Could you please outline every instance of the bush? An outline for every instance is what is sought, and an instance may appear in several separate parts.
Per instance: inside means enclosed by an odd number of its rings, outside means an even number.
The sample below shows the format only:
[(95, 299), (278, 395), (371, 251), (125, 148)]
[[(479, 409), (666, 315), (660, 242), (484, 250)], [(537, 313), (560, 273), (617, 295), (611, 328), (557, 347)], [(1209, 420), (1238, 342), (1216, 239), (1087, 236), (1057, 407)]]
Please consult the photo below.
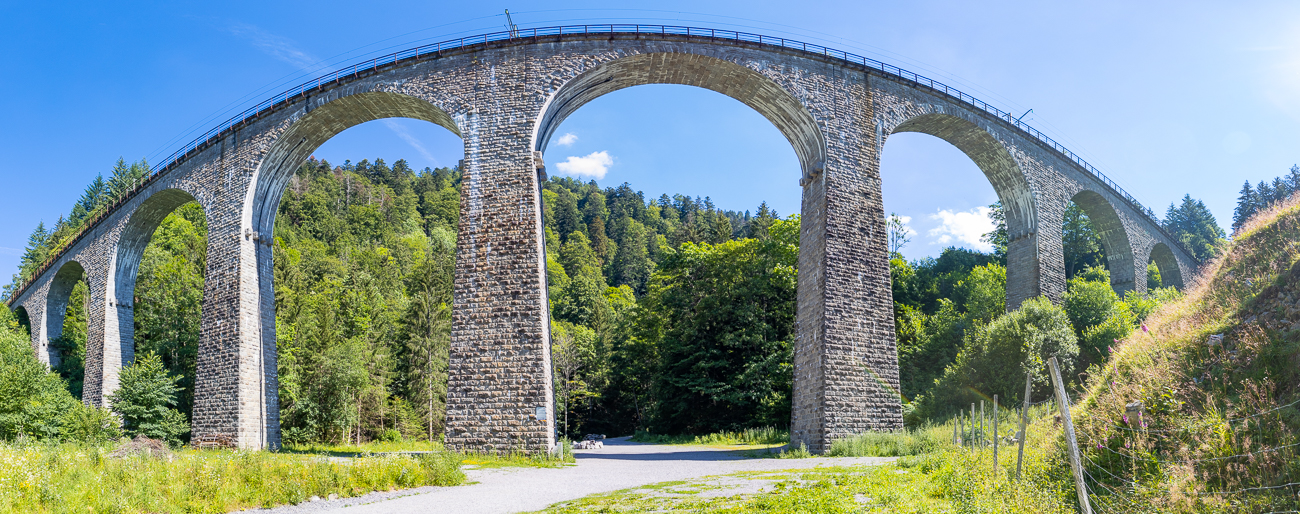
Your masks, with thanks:
[(1077, 337), (1081, 337), (1090, 328), (1101, 324), (1110, 317), (1119, 298), (1110, 286), (1109, 273), (1103, 269), (1090, 267), (1069, 281), (1067, 292), (1064, 298), (1063, 306)]
[(100, 444), (120, 438), (122, 434), (118, 419), (109, 409), (92, 407), (77, 402), (59, 418), (59, 422), (62, 440), (73, 442), (83, 442), (91, 444)]
[(119, 389), (108, 398), (114, 412), (121, 416), (128, 436), (140, 435), (177, 444), (181, 442), (181, 437), (189, 433), (190, 427), (184, 415), (175, 409), (178, 377), (169, 376), (157, 354), (146, 353), (137, 357), (135, 362), (121, 371)]
[(1026, 373), (1032, 375), (1035, 386), (1034, 396), (1041, 398), (1049, 391), (1050, 385), (1046, 363), (1048, 358), (1056, 355), (1064, 377), (1072, 377), (1079, 351), (1077, 339), (1063, 310), (1043, 296), (1023, 302), (1019, 309), (996, 319), (986, 327), (969, 331), (966, 344), (953, 364), (947, 367), (929, 396), (918, 400), (918, 418), (930, 418), (942, 413), (951, 412), (997, 394), (1004, 405), (1021, 401)]
[(1101, 323), (1085, 330), (1080, 350), (1080, 368), (1085, 369), (1092, 364), (1103, 365), (1109, 357), (1112, 348), (1118, 340), (1126, 338), (1132, 331), (1136, 323), (1136, 319), (1127, 302), (1118, 302), (1112, 311), (1111, 316)]
[(44, 364), (37, 360), (28, 338), (24, 332), (7, 326), (0, 326), (0, 439), (11, 440), (21, 435), (44, 440), (56, 439), (59, 435), (59, 416), (79, 404), (66, 389), (65, 383)]

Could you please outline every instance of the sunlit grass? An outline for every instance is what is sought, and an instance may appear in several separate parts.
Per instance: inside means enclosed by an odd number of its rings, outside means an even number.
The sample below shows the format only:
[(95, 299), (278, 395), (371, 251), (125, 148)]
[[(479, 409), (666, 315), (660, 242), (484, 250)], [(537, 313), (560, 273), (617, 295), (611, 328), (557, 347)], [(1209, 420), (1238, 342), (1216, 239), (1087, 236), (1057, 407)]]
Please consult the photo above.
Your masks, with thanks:
[(321, 455), (231, 450), (179, 450), (171, 459), (136, 457), (121, 459), (107, 458), (112, 446), (17, 444), (0, 444), (0, 512), (179, 512), (216, 513), (248, 508), (300, 503), (313, 496), (326, 497), (332, 493), (345, 498), (366, 493), (432, 485), (449, 486), (463, 483), (459, 454), (437, 453), (414, 456), (390, 455), (343, 460)]
[(630, 439), (635, 442), (658, 444), (699, 445), (722, 446), (738, 446), (783, 445), (789, 442), (789, 431), (768, 427), (746, 429), (739, 431), (726, 431), (697, 436), (687, 435), (669, 435), (653, 434), (646, 432), (638, 432)]

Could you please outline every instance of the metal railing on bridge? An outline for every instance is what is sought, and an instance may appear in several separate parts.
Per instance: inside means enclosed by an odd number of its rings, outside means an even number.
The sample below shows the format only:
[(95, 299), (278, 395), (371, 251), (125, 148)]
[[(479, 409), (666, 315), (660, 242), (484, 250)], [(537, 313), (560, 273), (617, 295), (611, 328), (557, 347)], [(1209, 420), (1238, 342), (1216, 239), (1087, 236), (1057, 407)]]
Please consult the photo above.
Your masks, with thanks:
[(133, 190), (116, 200), (107, 208), (83, 222), (76, 235), (67, 239), (49, 253), (50, 257), (32, 276), (22, 278), (10, 295), (10, 302), (23, 294), (32, 281), (41, 276), (102, 219), (162, 174), (183, 161), (190, 153), (203, 147), (229, 130), (308, 93), (379, 68), (408, 60), (440, 55), (448, 51), (495, 42), (599, 34), (681, 36), (706, 38), (767, 45), (814, 54), (850, 63), (927, 88), (964, 103), (1010, 124), (1081, 167), (1112, 190), (1139, 212), (1143, 213), (1161, 234), (1195, 258), (1179, 241), (1166, 232), (1155, 213), (1085, 160), (1051, 138), (1018, 119), (1013, 115), (941, 82), (881, 61), (815, 44), (784, 38), (732, 30), (666, 25), (622, 24), (599, 24), (595, 25), (570, 25), (511, 30), (464, 37), (420, 46), (373, 58), (317, 77), (266, 99), (210, 129), (175, 151), (152, 169)]

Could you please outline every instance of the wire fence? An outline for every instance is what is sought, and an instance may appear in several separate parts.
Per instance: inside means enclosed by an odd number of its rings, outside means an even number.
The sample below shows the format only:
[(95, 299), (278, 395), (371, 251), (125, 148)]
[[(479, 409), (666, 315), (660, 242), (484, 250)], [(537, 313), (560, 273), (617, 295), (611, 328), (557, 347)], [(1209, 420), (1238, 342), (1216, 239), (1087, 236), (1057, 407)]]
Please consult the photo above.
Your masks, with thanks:
[[(1145, 484), (1135, 479), (1141, 469), (1151, 474), (1151, 466), (1192, 466), (1203, 465), (1216, 466), (1235, 465), (1248, 466), (1259, 463), (1259, 457), (1271, 454), (1286, 453), (1289, 460), (1295, 460), (1295, 449), (1300, 447), (1300, 441), (1225, 455), (1182, 459), (1161, 457), (1149, 447), (1138, 448), (1144, 444), (1126, 438), (1124, 448), (1112, 448), (1109, 440), (1095, 440), (1085, 431), (1080, 433), (1078, 444), (1085, 465), (1083, 471), (1087, 479), (1110, 494), (1098, 497), (1097, 507), (1115, 508), (1117, 512), (1134, 512), (1151, 511), (1154, 507), (1133, 501), (1149, 493), (1165, 493), (1168, 483)], [(1188, 496), (1217, 497), (1250, 504), (1253, 509), (1275, 508), (1294, 509), (1300, 502), (1295, 493), (1300, 492), (1300, 483), (1287, 473), (1278, 474), (1260, 473), (1242, 473), (1240, 486), (1204, 491), (1187, 491)], [(1300, 400), (1248, 415), (1207, 424), (1203, 427), (1191, 426), (1177, 429), (1155, 430), (1115, 427), (1132, 439), (1143, 435), (1153, 438), (1151, 442), (1166, 445), (1182, 443), (1186, 449), (1192, 435), (1212, 435), (1220, 440), (1229, 435), (1233, 445), (1245, 435), (1239, 431), (1225, 430), (1233, 424), (1252, 420), (1300, 405)], [(1100, 462), (1090, 456), (1089, 452), (1100, 452), (1108, 457)], [(1267, 514), (1299, 512), (1295, 510), (1269, 510)], [(1285, 491), (1292, 493), (1281, 497), (1274, 493)], [(1208, 474), (1201, 475), (1207, 480), (1212, 480)], [(1290, 433), (1282, 428), (1278, 433)], [(1257, 485), (1245, 485), (1254, 480)]]
[(449, 52), (494, 44), (528, 44), (533, 42), (602, 36), (685, 38), (753, 44), (809, 54), (851, 65), (940, 94), (963, 103), (1012, 127), (1078, 166), (1147, 218), (1155, 230), (1194, 259), (1195, 255), (1167, 232), (1154, 212), (1085, 160), (1056, 141), (1007, 112), (944, 83), (878, 60), (812, 43), (742, 31), (670, 25), (622, 24), (598, 24), (594, 25), (570, 25), (507, 30), (432, 43), (373, 58), (317, 77), (268, 98), (206, 131), (191, 141), (183, 145), (158, 164), (128, 193), (114, 200), (110, 207), (84, 221), (75, 234), (50, 251), (47, 259), (29, 277), (18, 277), (8, 300), (9, 304), (22, 295), (36, 278), (40, 277), (71, 248), (120, 205), (128, 201), (163, 174), (184, 162), (186, 158), (234, 130), (265, 114), (314, 92), (323, 90), (388, 66), (442, 57)]

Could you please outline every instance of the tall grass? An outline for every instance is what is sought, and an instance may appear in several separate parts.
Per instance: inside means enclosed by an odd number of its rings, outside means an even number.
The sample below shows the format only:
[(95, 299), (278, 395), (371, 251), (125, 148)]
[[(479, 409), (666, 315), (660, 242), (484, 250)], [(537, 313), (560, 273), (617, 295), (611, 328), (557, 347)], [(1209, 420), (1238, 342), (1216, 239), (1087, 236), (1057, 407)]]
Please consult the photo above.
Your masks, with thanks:
[(673, 436), (638, 432), (631, 438), (632, 441), (656, 444), (684, 444), (707, 445), (781, 445), (789, 442), (789, 432), (772, 427), (762, 427), (745, 429), (740, 431), (725, 431), (696, 436), (688, 435), (677, 435)]
[(827, 455), (834, 457), (890, 457), (918, 455), (938, 451), (946, 445), (951, 446), (951, 428), (945, 430), (942, 425), (928, 425), (917, 429), (908, 429), (896, 432), (870, 432), (834, 441)]
[[(1077, 421), (1086, 464), (1103, 503), (1132, 510), (1133, 504), (1158, 512), (1215, 512), (1290, 511), (1300, 506), (1295, 487), (1284, 485), (1300, 481), (1300, 456), (1291, 445), (1300, 443), (1300, 411), (1292, 407), (1272, 410), (1300, 399), (1300, 333), (1293, 329), (1300, 318), (1295, 306), (1300, 300), (1300, 197), (1294, 197), (1256, 215), (1242, 227), (1223, 254), (1205, 265), (1195, 285), (1182, 300), (1165, 305), (1147, 319), (1147, 331), (1139, 330), (1116, 346), (1109, 364), (1091, 371)], [(1141, 417), (1128, 417), (1126, 405), (1141, 401), (1145, 411)], [(1264, 412), (1272, 412), (1243, 423), (1227, 420)]]
[(66, 444), (60, 445), (20, 444), (0, 444), (0, 512), (176, 512), (217, 513), (247, 508), (300, 503), (314, 496), (327, 497), (330, 493), (345, 497), (380, 491), (431, 485), (448, 486), (463, 483), (459, 454), (439, 453), (414, 456), (388, 456), (343, 460), (323, 456), (253, 451), (207, 450), (181, 450), (169, 459), (142, 457), (115, 459), (106, 456), (112, 448)]

